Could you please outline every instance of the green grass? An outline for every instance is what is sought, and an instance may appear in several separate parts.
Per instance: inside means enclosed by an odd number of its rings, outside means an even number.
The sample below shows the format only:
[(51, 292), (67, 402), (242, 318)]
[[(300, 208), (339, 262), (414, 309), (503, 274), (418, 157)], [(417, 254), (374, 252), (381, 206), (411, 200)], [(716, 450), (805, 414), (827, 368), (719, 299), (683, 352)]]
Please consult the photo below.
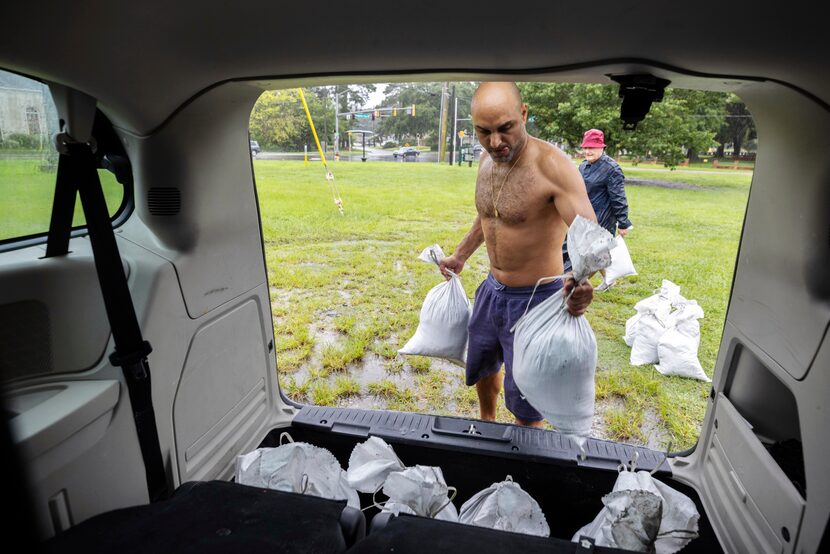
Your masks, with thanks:
[[(0, 159), (0, 195), (4, 199), (0, 206), (0, 240), (48, 232), (55, 187), (56, 167), (49, 167), (46, 160), (33, 157), (28, 159)], [(98, 170), (111, 216), (117, 211), (123, 198), (123, 188), (109, 171)], [(84, 225), (85, 221), (79, 198), (76, 202), (73, 226)]]
[[(449, 254), (466, 232), (475, 216), (473, 201), (476, 168), (432, 164), (332, 163), (335, 181), (344, 201), (345, 215), (338, 214), (320, 167), (296, 162), (255, 160), (275, 327), (278, 365), (284, 390), (295, 399), (327, 405), (350, 405), (478, 417), (476, 390), (463, 384), (462, 369), (426, 358), (398, 356), (397, 351), (414, 332), (424, 295), (442, 280), (434, 267), (416, 258), (424, 247), (437, 242)], [(689, 183), (701, 188), (691, 190), (636, 186), (627, 187), (634, 229), (626, 240), (639, 274), (596, 296), (587, 316), (597, 336), (599, 351), (597, 378), (598, 413), (608, 437), (643, 445), (650, 436), (648, 421), (656, 417), (660, 445), (671, 441), (676, 449), (688, 448), (696, 442), (709, 388), (706, 383), (659, 375), (652, 366), (633, 367), (628, 364), (630, 350), (622, 341), (625, 321), (634, 314), (633, 305), (660, 287), (663, 278), (679, 284), (683, 295), (698, 301), (707, 315), (701, 322), (700, 362), (710, 377), (717, 357), (751, 173), (670, 172), (625, 168), (626, 176)], [(482, 247), (467, 263), (461, 279), (470, 298), (488, 270), (487, 254)], [(352, 376), (361, 382), (346, 395), (336, 380)], [(512, 421), (502, 404), (498, 419)], [(372, 374), (363, 373), (372, 363), (380, 367)]]

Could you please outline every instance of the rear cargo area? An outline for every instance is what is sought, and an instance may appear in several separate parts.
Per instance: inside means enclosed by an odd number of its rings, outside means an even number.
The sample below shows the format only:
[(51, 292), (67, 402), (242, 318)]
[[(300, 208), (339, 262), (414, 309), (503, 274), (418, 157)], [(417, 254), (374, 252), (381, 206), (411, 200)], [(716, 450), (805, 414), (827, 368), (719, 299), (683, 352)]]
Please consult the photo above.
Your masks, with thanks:
[[(650, 470), (661, 464), (654, 477), (692, 498), (700, 514), (699, 535), (682, 552), (722, 552), (697, 495), (693, 489), (673, 480), (668, 464), (663, 462), (664, 454), (646, 449), (591, 439), (587, 447), (588, 455), (583, 461), (568, 440), (556, 432), (492, 423), (429, 415), (314, 407), (306, 406), (295, 418), (292, 427), (273, 430), (262, 443), (261, 447), (277, 447), (283, 432), (288, 432), (294, 440), (306, 442), (328, 449), (346, 469), (353, 447), (373, 434), (389, 443), (405, 466), (424, 465), (440, 467), (448, 484), (459, 490), (454, 502), (457, 508), (472, 496), (494, 483), (502, 481), (509, 475), (540, 504), (551, 530), (551, 537), (569, 540), (577, 530), (593, 520), (602, 508), (602, 497), (611, 491), (618, 474), (617, 465), (636, 455), (639, 469)], [(372, 507), (364, 511), (370, 530), (372, 518), (380, 512)], [(371, 495), (361, 494), (361, 507), (372, 506)]]

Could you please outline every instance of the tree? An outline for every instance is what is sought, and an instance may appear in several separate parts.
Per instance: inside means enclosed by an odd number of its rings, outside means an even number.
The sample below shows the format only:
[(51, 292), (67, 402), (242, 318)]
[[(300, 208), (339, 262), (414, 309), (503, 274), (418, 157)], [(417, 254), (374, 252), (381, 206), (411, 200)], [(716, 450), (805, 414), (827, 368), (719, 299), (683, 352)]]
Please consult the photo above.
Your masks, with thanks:
[[(310, 126), (298, 93), (296, 89), (267, 91), (262, 94), (253, 108), (250, 120), (250, 130), (251, 138), (258, 141), (264, 149), (301, 150), (307, 145), (314, 150), (314, 141)], [(323, 142), (329, 140), (326, 131), (332, 129), (334, 120), (333, 104), (326, 105), (326, 97), (317, 89), (303, 89), (317, 132)]]
[[(399, 107), (397, 118), (388, 112), (382, 112), (383, 117), (378, 128), (380, 133), (385, 136), (392, 136), (399, 142), (408, 139), (423, 139), (429, 137), (437, 137), (438, 131), (442, 87), (442, 83), (397, 83), (388, 85), (384, 90), (384, 99), (381, 107)], [(456, 95), (459, 99), (458, 108), (458, 119), (469, 119), (469, 103), (476, 86), (474, 82), (458, 82), (453, 84), (456, 89)], [(472, 126), (467, 122), (460, 122), (459, 129), (472, 130)], [(412, 105), (416, 105), (416, 116), (411, 116), (409, 112)], [(448, 119), (450, 127), (452, 124), (452, 111)], [(448, 108), (454, 110), (454, 105)]]
[(612, 154), (621, 151), (636, 156), (656, 156), (668, 167), (674, 167), (685, 158), (714, 145), (714, 138), (724, 119), (726, 96), (722, 93), (703, 92), (678, 89), (667, 89), (663, 101), (653, 103), (650, 112), (634, 131), (624, 131), (619, 117), (621, 100), (618, 95), (618, 85), (547, 83), (519, 83), (523, 99), (528, 104), (535, 131), (544, 139), (567, 143), (572, 148), (578, 148), (585, 129), (596, 128), (603, 130), (608, 151)]
[(732, 143), (734, 155), (739, 157), (743, 143), (756, 138), (757, 134), (753, 119), (750, 113), (743, 102), (735, 94), (730, 94), (727, 99), (726, 106), (727, 115), (724, 123), (716, 136), (716, 141), (719, 143), (718, 148), (718, 156), (723, 156), (726, 143)]

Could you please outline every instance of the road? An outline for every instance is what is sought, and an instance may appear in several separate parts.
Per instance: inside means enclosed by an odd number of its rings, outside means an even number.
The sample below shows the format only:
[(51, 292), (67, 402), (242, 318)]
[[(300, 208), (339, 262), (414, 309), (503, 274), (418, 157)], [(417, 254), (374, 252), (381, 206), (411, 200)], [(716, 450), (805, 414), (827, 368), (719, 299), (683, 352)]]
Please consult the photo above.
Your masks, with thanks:
[[(423, 151), (418, 155), (416, 159), (408, 158), (404, 160), (400, 158), (395, 159), (393, 155), (393, 151), (367, 147), (366, 152), (367, 161), (382, 161), (400, 163), (436, 163), (438, 158), (438, 152)], [(301, 153), (262, 152), (256, 156), (256, 159), (269, 160), (303, 160), (305, 154)], [(352, 152), (350, 153), (341, 152), (340, 161), (356, 161), (360, 162), (362, 157), (362, 152)], [(309, 161), (319, 161), (319, 154), (316, 152), (309, 152)], [(332, 160), (334, 155), (330, 152), (326, 152), (326, 156), (327, 160)]]

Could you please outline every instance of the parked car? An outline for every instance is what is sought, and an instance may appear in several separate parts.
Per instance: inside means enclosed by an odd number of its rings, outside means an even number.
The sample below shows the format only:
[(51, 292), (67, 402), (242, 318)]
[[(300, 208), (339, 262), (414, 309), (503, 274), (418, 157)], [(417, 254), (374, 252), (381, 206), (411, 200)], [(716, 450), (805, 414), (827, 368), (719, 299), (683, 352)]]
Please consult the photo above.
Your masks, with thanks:
[(413, 147), (403, 147), (393, 152), (393, 157), (396, 159), (400, 158), (404, 159), (409, 158), (416, 158), (420, 155), (420, 151)]
[(259, 154), (261, 150), (258, 141), (252, 140), (250, 140), (250, 145), (251, 153), (254, 157), (255, 156)]
[[(23, 553), (36, 551), (34, 541), (56, 552), (429, 552), (609, 552), (572, 536), (607, 504), (617, 504), (619, 531), (635, 538), (659, 532), (671, 543), (674, 529), (635, 527), (638, 504), (623, 508), (611, 494), (622, 461), (691, 497), (700, 514), (698, 534), (682, 552), (828, 553), (830, 506), (830, 335), (830, 256), (826, 146), (830, 119), (827, 30), (830, 2), (812, 2), (808, 10), (727, 2), (711, 14), (680, 3), (592, 1), (588, 20), (583, 3), (535, 2), (508, 16), (505, 10), (473, 15), (466, 3), (446, 3), (438, 18), (433, 10), (414, 10), (379, 26), (367, 14), (389, 13), (388, 2), (370, 1), (314, 19), (305, 4), (256, 1), (242, 9), (225, 1), (107, 2), (4, 3), (0, 65), (48, 85), (63, 123), (61, 147), (82, 170), (84, 203), (102, 209), (94, 178), (100, 171), (126, 199), (118, 210), (92, 209), (94, 242), (85, 226), (72, 227), (76, 178), (50, 182), (45, 171), (25, 190), (54, 202), (52, 217), (37, 211), (41, 227), (10, 227), (7, 214), (29, 213), (27, 199), (3, 192), (0, 246), (0, 365), (3, 388), (3, 448), (7, 542)], [(293, 352), (275, 341), (273, 304), (284, 302), (266, 267), (261, 220), (251, 157), (242, 150), (253, 106), (264, 91), (289, 90), (275, 109), (296, 115), (295, 87), (353, 82), (445, 79), (446, 74), (470, 81), (489, 79), (612, 84), (626, 80), (622, 111), (629, 115), (657, 100), (656, 77), (686, 89), (732, 92), (744, 101), (757, 122), (758, 157), (745, 210), (736, 257), (727, 309), (712, 316), (724, 324), (710, 388), (701, 395), (706, 409), (697, 445), (688, 451), (666, 453), (609, 440), (589, 439), (582, 452), (565, 433), (468, 418), (293, 402), (282, 393), (278, 362)], [(384, 523), (371, 494), (361, 496), (366, 512), (345, 508), (342, 502), (307, 495), (308, 475), (298, 475), (290, 493), (234, 483), (237, 456), (282, 443), (285, 435), (329, 449), (346, 466), (355, 445), (373, 435), (387, 440), (405, 465), (440, 466), (458, 505), (509, 475), (536, 499), (547, 517), (551, 537), (535, 537), (402, 514)], [(4, 118), (37, 131), (46, 118), (43, 86), (23, 90), (0, 87)], [(681, 221), (676, 244), (651, 245), (645, 216), (641, 234), (630, 240), (634, 257), (689, 248), (706, 257), (696, 220)], [(388, 214), (363, 214), (346, 206), (343, 242), (351, 244), (375, 215), (422, 228), (423, 214), (409, 220), (405, 192)], [(642, 411), (628, 415), (626, 398), (615, 396), (613, 410), (640, 432), (650, 433)], [(546, 193), (529, 186), (535, 219), (557, 217)], [(521, 217), (484, 228), (500, 237), (520, 237), (525, 221)], [(650, 365), (614, 375), (632, 386), (651, 387)], [(676, 218), (669, 194), (659, 206), (631, 206), (664, 218)], [(656, 273), (637, 277), (651, 286), (674, 276), (670, 259)], [(424, 290), (414, 274), (388, 280), (388, 288)], [(292, 280), (302, 257), (287, 255), (275, 262)], [(329, 309), (342, 300), (308, 295), (308, 303)], [(621, 322), (597, 309), (586, 314), (604, 325)], [(473, 211), (469, 205), (443, 208), (444, 215)], [(392, 260), (374, 260), (383, 279)], [(288, 182), (277, 193), (281, 202), (296, 183)], [(699, 275), (700, 294), (708, 294), (707, 275)], [(484, 49), (466, 30), (491, 40)]]
[(472, 153), (474, 157), (478, 158), (484, 150), (484, 148), (480, 143), (476, 143), (473, 147), (472, 149)]

